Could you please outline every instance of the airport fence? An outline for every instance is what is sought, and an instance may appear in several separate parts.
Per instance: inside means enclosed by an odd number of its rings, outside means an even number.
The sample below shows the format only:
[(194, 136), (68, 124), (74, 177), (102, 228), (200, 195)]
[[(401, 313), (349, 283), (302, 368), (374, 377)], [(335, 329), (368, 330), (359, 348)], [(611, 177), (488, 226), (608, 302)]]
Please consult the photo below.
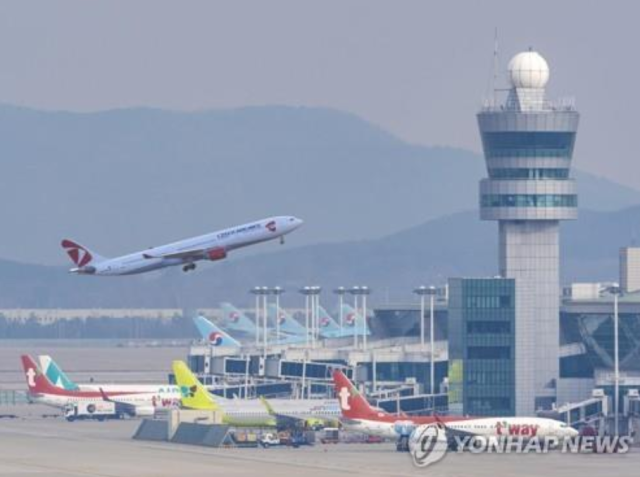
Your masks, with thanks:
[(0, 390), (0, 406), (19, 405), (24, 405), (29, 404), (29, 400), (26, 391), (6, 390)]

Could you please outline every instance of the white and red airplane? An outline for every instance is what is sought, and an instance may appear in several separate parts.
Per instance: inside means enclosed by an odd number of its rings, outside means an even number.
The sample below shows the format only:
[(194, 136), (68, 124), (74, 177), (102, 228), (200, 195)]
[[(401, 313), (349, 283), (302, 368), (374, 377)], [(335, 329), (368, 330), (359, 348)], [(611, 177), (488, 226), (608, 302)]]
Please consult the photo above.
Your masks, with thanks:
[(279, 238), (284, 244), (284, 236), (300, 227), (304, 223), (301, 219), (291, 216), (278, 216), (260, 220), (246, 224), (156, 247), (111, 259), (105, 258), (71, 240), (65, 239), (60, 243), (76, 266), (69, 271), (78, 274), (115, 276), (137, 274), (168, 267), (181, 265), (185, 272), (195, 270), (197, 261), (203, 260), (214, 261), (225, 259), (230, 251), (255, 244)]
[(485, 437), (496, 436), (548, 437), (569, 438), (577, 436), (578, 432), (563, 422), (547, 418), (529, 417), (490, 417), (436, 416), (410, 416), (404, 415), (398, 416), (379, 409), (374, 409), (345, 375), (337, 369), (333, 375), (336, 392), (342, 412), (342, 422), (345, 428), (365, 433), (378, 435), (389, 438), (398, 438), (401, 429), (413, 428), (427, 424), (441, 423), (449, 433), (453, 434)]
[(69, 390), (53, 385), (29, 354), (21, 357), (30, 398), (35, 402), (62, 409), (80, 402), (87, 402), (94, 403), (102, 401), (109, 401), (114, 403), (119, 413), (135, 416), (153, 415), (157, 409), (170, 409), (178, 407), (180, 402), (180, 390), (174, 386), (167, 386), (166, 391), (148, 392), (125, 391), (117, 392), (108, 392), (102, 389), (98, 390)]

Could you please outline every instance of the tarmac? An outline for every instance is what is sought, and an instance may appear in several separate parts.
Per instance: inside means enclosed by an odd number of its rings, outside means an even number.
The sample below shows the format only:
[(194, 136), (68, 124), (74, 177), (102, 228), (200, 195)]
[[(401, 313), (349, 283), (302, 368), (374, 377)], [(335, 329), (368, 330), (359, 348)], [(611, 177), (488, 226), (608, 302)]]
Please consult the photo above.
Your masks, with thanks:
[(69, 423), (61, 419), (44, 419), (31, 417), (0, 421), (0, 476), (94, 476), (107, 477), (152, 476), (156, 477), (186, 475), (190, 477), (207, 476), (294, 476), (369, 475), (392, 476), (418, 475), (441, 476), (591, 476), (607, 475), (616, 477), (637, 476), (640, 468), (640, 451), (636, 448), (625, 454), (572, 455), (555, 452), (543, 455), (509, 455), (458, 453), (447, 454), (441, 461), (426, 468), (415, 468), (408, 454), (396, 452), (394, 444), (319, 444), (314, 447), (254, 449), (216, 449), (161, 443), (140, 442), (130, 439), (140, 421), (75, 422)]

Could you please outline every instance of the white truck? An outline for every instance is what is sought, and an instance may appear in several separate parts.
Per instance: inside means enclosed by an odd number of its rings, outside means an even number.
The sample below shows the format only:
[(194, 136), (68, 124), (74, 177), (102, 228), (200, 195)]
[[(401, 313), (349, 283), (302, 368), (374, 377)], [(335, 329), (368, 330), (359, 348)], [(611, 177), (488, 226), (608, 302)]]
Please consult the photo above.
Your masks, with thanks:
[(262, 435), (260, 439), (259, 438), (259, 443), (262, 447), (267, 448), (271, 447), (272, 446), (277, 446), (282, 444), (278, 435), (274, 433), (268, 433), (263, 435)]
[(96, 419), (100, 421), (107, 419), (111, 419), (120, 418), (116, 410), (116, 404), (112, 402), (102, 401), (81, 401), (76, 403), (70, 404), (64, 409), (64, 415), (67, 421), (72, 422), (75, 420), (79, 420)]

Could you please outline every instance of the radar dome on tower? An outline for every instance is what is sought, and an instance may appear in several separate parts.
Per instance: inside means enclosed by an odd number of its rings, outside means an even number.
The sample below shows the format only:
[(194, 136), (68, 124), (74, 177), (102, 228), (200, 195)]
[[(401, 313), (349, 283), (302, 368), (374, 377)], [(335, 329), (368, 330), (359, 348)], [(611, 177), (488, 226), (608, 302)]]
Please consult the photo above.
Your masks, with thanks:
[(511, 60), (508, 65), (508, 72), (511, 85), (515, 88), (538, 89), (543, 89), (546, 85), (549, 79), (550, 70), (546, 61), (537, 51), (529, 50), (529, 51), (518, 53)]

